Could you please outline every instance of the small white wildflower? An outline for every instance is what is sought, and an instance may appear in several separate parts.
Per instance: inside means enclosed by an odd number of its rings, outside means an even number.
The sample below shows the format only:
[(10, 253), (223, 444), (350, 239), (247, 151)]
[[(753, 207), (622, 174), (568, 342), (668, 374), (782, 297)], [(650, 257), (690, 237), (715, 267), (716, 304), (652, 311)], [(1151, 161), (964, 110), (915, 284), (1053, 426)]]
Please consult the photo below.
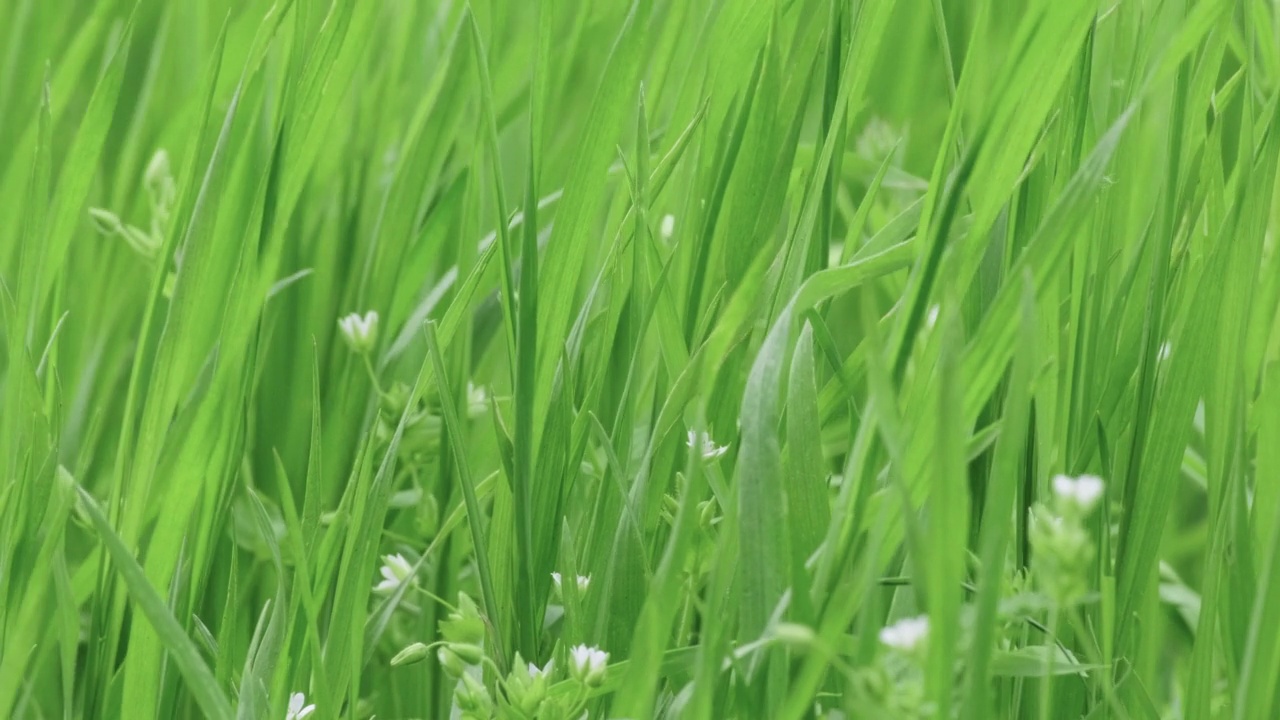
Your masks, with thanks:
[(571, 670), (573, 677), (589, 685), (597, 685), (603, 679), (610, 654), (598, 648), (584, 645), (577, 645), (570, 649)]
[(881, 629), (878, 636), (881, 643), (893, 649), (905, 652), (910, 652), (917, 648), (927, 637), (929, 626), (928, 618), (924, 615), (919, 617), (903, 619), (894, 624)]
[(1076, 478), (1064, 475), (1056, 475), (1052, 480), (1052, 487), (1053, 491), (1060, 501), (1071, 503), (1084, 512), (1090, 511), (1104, 494), (1105, 488), (1103, 480), (1097, 476), (1089, 475), (1082, 475)]
[[(576, 584), (579, 594), (585, 593), (589, 586), (590, 580), (590, 576), (577, 575), (576, 578)], [(551, 575), (556, 591), (559, 592), (562, 590), (562, 575), (558, 572), (552, 572)]]
[(535, 663), (528, 663), (528, 671), (531, 678), (535, 680), (544, 677), (550, 677), (553, 673), (553, 659), (549, 659), (545, 666), (539, 668)]
[(488, 406), (488, 394), (485, 386), (477, 386), (470, 382), (467, 383), (467, 407), (468, 415), (473, 418), (482, 415), (486, 410)]
[(1168, 360), (1171, 354), (1171, 345), (1168, 341), (1164, 341), (1159, 347), (1157, 354), (1157, 362), (1163, 362)]
[(413, 574), (413, 567), (401, 554), (384, 555), (384, 565), (379, 569), (383, 578), (374, 588), (374, 592), (378, 594), (387, 595), (391, 594), (404, 582), (411, 579)]
[(708, 433), (699, 433), (689, 429), (687, 435), (687, 444), (689, 448), (698, 450), (705, 460), (714, 460), (724, 455), (728, 449), (728, 445), (722, 446), (716, 445)]
[(304, 693), (298, 692), (290, 695), (285, 720), (303, 720), (312, 714), (317, 707), (313, 704), (306, 704), (306, 699)]
[(355, 352), (363, 354), (371, 351), (376, 343), (379, 317), (377, 312), (370, 310), (362, 316), (357, 313), (350, 314), (340, 319), (338, 323), (345, 340)]
[(665, 214), (661, 220), (660, 225), (660, 235), (663, 240), (668, 240), (673, 236), (675, 224), (675, 217), (671, 214)]

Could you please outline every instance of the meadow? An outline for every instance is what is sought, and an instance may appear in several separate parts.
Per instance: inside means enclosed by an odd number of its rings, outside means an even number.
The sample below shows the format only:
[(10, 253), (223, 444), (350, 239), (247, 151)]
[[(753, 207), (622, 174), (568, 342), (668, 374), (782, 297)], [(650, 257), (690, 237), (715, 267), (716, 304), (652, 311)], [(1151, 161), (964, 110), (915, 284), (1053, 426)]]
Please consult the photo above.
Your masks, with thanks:
[(1261, 0), (0, 0), (0, 718), (400, 719), (1263, 720), (1280, 717), (1280, 112), (1280, 3)]

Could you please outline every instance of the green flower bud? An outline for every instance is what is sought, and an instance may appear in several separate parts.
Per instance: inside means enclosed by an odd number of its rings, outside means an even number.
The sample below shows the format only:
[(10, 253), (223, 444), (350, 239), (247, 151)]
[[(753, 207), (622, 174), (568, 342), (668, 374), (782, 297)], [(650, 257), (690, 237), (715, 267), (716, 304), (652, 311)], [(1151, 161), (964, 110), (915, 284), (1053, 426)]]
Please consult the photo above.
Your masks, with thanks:
[(437, 650), (437, 658), (442, 668), (451, 677), (458, 678), (464, 675), (466, 671), (466, 664), (448, 645)]
[(404, 665), (415, 664), (425, 659), (429, 654), (429, 650), (428, 646), (420, 642), (415, 642), (403, 649), (393, 657), (390, 664), (394, 667), (398, 667)]
[(416, 528), (423, 537), (434, 537), (439, 531), (439, 505), (434, 495), (427, 493), (418, 504), (416, 516)]
[(506, 703), (519, 717), (530, 718), (537, 717), (547, 698), (549, 685), (553, 672), (553, 661), (549, 660), (545, 666), (540, 668), (532, 663), (526, 663), (518, 652), (513, 663), (513, 668), (504, 684), (506, 692)]
[(796, 623), (780, 622), (773, 629), (774, 636), (785, 644), (797, 647), (805, 648), (811, 645), (815, 639), (815, 633), (810, 627)]
[(465, 593), (459, 593), (458, 609), (440, 623), (441, 634), (450, 642), (460, 644), (479, 645), (485, 637), (485, 625), (475, 604)]
[(699, 516), (699, 524), (705, 530), (710, 531), (713, 527), (717, 518), (718, 505), (714, 499), (709, 499), (698, 504)]
[(679, 508), (679, 502), (677, 498), (669, 494), (664, 494), (662, 501), (662, 510), (674, 517)]
[(176, 199), (176, 187), (168, 155), (165, 150), (160, 149), (152, 157), (146, 169), (144, 176), (144, 183), (151, 198), (154, 209), (158, 214), (167, 215)]
[(483, 650), (480, 646), (466, 643), (451, 643), (447, 646), (451, 650), (465, 663), (469, 665), (479, 665), (484, 656)]
[(479, 717), (488, 717), (493, 705), (489, 692), (481, 682), (469, 674), (463, 674), (461, 678), (462, 686), (455, 691), (455, 700), (460, 710), (465, 713), (469, 713)]
[(96, 229), (101, 233), (105, 235), (110, 236), (123, 233), (123, 224), (119, 217), (114, 213), (106, 209), (93, 207), (88, 210), (90, 219)]

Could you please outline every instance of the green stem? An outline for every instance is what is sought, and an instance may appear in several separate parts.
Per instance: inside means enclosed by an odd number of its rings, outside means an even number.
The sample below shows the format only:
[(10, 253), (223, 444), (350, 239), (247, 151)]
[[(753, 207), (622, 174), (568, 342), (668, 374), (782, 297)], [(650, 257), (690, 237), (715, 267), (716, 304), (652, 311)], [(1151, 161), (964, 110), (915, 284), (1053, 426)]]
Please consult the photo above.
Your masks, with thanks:
[(1040, 720), (1049, 720), (1051, 713), (1053, 686), (1053, 670), (1056, 645), (1052, 644), (1056, 642), (1060, 611), (1056, 602), (1054, 602), (1048, 614), (1047, 634), (1051, 643), (1046, 645), (1049, 649), (1045, 656), (1043, 676), (1041, 680), (1040, 690), (1039, 715)]

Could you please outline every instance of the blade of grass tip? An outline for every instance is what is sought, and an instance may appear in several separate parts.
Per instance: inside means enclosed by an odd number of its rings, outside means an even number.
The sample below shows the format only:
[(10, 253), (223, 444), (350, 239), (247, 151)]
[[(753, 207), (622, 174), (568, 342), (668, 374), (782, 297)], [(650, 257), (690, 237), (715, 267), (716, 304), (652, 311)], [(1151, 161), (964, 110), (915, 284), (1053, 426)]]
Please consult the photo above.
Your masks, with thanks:
[[(443, 358), (439, 347), (434, 321), (426, 324), (428, 350), (435, 371), (446, 429), (466, 507), (467, 517), (475, 552), (477, 568), (480, 578), (484, 606), (487, 615), (493, 620), (499, 617), (488, 560), (484, 521), (466, 454), (459, 431), (461, 426), (453, 403)], [(502, 633), (491, 624), (489, 629), (494, 645), (499, 668), (505, 668), (507, 664), (501, 641)]]
[(597, 235), (589, 226), (594, 222), (607, 186), (603, 176), (611, 161), (615, 143), (630, 113), (643, 70), (652, 0), (633, 0), (612, 46), (587, 116), (585, 134), (577, 144), (569, 177), (541, 267), (545, 270), (540, 284), (543, 291), (538, 308), (538, 330), (542, 338), (535, 387), (538, 391), (536, 419), (550, 403), (557, 363), (570, 323), (581, 270)]
[[(41, 91), (36, 124), (36, 134), (29, 179), (25, 195), (26, 209), (19, 224), (18, 245), (18, 282), (16, 302), (20, 302), (29, 292), (33, 292), (39, 280), (48, 215), (48, 199), (52, 178), (52, 129), (53, 123), (49, 83), (47, 75)], [(12, 309), (14, 317), (9, 323), (12, 348), (31, 344), (29, 334), (31, 326), (27, 325), (27, 337), (23, 336), (23, 323), (18, 322), (16, 316), (25, 310), (32, 317), (38, 310), (19, 307)], [(16, 447), (5, 456), (16, 457)], [(6, 295), (11, 288), (5, 287)]]
[[(239, 561), (240, 553), (231, 553), (226, 572), (226, 589), (219, 626), (217, 642), (217, 653), (214, 658), (214, 667), (216, 671), (216, 679), (220, 686), (230, 687), (232, 676), (235, 670), (234, 660), (237, 656), (237, 641), (239, 637), (239, 616), (237, 603), (240, 597), (240, 578)], [(233, 527), (230, 534), (232, 541), (236, 540), (237, 534)], [(118, 697), (116, 702), (108, 707), (119, 707)]]
[(755, 99), (760, 88), (766, 54), (762, 48), (756, 58), (746, 93), (737, 109), (727, 141), (723, 148), (723, 154), (705, 213), (699, 236), (701, 241), (693, 246), (692, 268), (686, 293), (685, 324), (685, 343), (691, 345), (696, 341), (694, 333), (699, 321), (699, 308), (703, 306), (703, 293), (715, 232), (721, 209), (741, 149)]
[[(471, 39), (471, 43), (479, 77), (481, 110), (485, 123), (485, 142), (493, 179), (496, 223), (502, 267), (502, 290), (503, 304), (508, 321), (505, 335), (508, 349), (508, 357), (517, 358), (517, 310), (515, 298), (514, 258), (509, 235), (506, 198), (501, 163), (497, 124), (494, 107), (493, 92), (486, 49), (475, 15), (468, 6), (465, 12)], [(536, 211), (536, 206), (530, 206), (528, 212)]]
[(137, 607), (154, 628), (168, 651), (170, 657), (186, 681), (192, 694), (204, 715), (212, 720), (230, 720), (235, 716), (231, 705), (194, 644), (168, 609), (164, 601), (149, 584), (143, 570), (108, 523), (93, 497), (83, 488), (76, 486), (81, 501), (80, 505), (94, 527), (122, 577)]
[(786, 569), (790, 551), (779, 554), (778, 540), (786, 541), (779, 514), (783, 500), (776, 479), (782, 470), (776, 433), (781, 397), (781, 380), (795, 317), (824, 299), (849, 290), (907, 265), (912, 256), (912, 243), (903, 243), (883, 252), (861, 257), (848, 265), (821, 271), (808, 278), (781, 312), (762, 345), (752, 366), (742, 400), (742, 444), (736, 470), (741, 519), (744, 614), (739, 639), (747, 643), (757, 639), (763, 631), (784, 588), (789, 573)]
[[(37, 632), (42, 629), (40, 619), (46, 606), (49, 581), (55, 555), (61, 543), (62, 531), (72, 507), (72, 498), (69, 485), (73, 480), (60, 465), (56, 471), (57, 479), (42, 477), (29, 470), (20, 482), (28, 488), (37, 482), (57, 482), (45, 503), (46, 507), (28, 514), (39, 524), (25, 533), (18, 531), (18, 540), (29, 549), (24, 557), (20, 556), (13, 559), (17, 567), (11, 567), (8, 558), (0, 558), (6, 578), (20, 571), (33, 590), (19, 595), (16, 617), (6, 617), (10, 631), (3, 636), (4, 648), (33, 648), (42, 644)], [(0, 708), (8, 712), (16, 705), (22, 707), (18, 688), (23, 677), (22, 666), (37, 659), (36, 650), (28, 652), (7, 652), (0, 660)], [(0, 527), (6, 556), (15, 543), (10, 542), (12, 526)], [(9, 519), (17, 517), (21, 506), (15, 502), (4, 516)], [(30, 453), (43, 442), (32, 438)], [(34, 383), (30, 387), (32, 405), (36, 403)], [(29, 563), (30, 571), (19, 569)]]
[(790, 532), (792, 556), (792, 601), (797, 613), (796, 619), (807, 624), (813, 621), (809, 574), (805, 566), (810, 556), (821, 544), (824, 531), (830, 523), (830, 512), (815, 378), (814, 331), (810, 324), (804, 323), (792, 362), (787, 398), (786, 422), (787, 440), (785, 459), (788, 481), (785, 487), (787, 520)]
[(64, 261), (76, 228), (82, 221), (81, 212), (96, 174), (94, 170), (107, 141), (124, 77), (126, 63), (132, 41), (133, 11), (114, 47), (104, 73), (94, 90), (79, 129), (68, 151), (67, 159), (62, 168), (49, 209), (47, 234), (41, 247), (43, 255), (38, 277), (34, 285), (29, 288), (28, 329), (38, 327), (36, 318)]
[(895, 383), (901, 383), (919, 331), (925, 320), (926, 309), (940, 268), (952, 225), (959, 211), (964, 190), (972, 173), (985, 137), (985, 126), (978, 133), (951, 181), (947, 184), (946, 195), (942, 202), (942, 211), (928, 238), (928, 245), (921, 254), (915, 274), (921, 278), (914, 287), (915, 292), (905, 299), (907, 303), (905, 314), (902, 321), (902, 333), (893, 356), (892, 372)]

